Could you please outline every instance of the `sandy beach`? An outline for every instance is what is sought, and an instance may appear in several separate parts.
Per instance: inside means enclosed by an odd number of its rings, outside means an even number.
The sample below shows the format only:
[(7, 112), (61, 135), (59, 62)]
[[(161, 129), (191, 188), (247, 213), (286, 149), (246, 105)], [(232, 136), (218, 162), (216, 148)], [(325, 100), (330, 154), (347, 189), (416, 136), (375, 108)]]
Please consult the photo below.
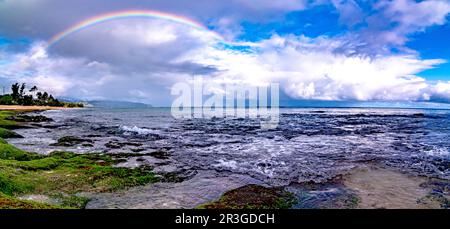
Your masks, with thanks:
[(14, 110), (27, 111), (31, 111), (50, 110), (56, 110), (63, 109), (67, 109), (69, 108), (61, 107), (42, 106), (30, 106), (12, 105), (0, 105), (0, 110)]

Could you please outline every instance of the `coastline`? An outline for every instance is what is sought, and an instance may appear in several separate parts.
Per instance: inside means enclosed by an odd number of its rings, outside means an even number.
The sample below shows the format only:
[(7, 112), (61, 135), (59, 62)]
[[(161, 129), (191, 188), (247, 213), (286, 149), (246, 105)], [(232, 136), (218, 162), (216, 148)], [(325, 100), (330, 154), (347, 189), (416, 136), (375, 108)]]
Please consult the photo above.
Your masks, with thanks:
[[(406, 173), (394, 168), (377, 163), (367, 162), (355, 163), (355, 167), (346, 173), (321, 182), (299, 182), (284, 186), (265, 186), (263, 183), (245, 176), (213, 175), (209, 172), (201, 172), (185, 176), (181, 173), (164, 171), (145, 166), (131, 167), (122, 166), (128, 161), (162, 160), (171, 155), (165, 151), (158, 151), (158, 154), (141, 152), (125, 152), (121, 154), (96, 153), (92, 152), (79, 154), (68, 151), (56, 151), (46, 155), (40, 155), (31, 150), (17, 148), (6, 141), (14, 135), (10, 133), (0, 138), (0, 184), (4, 184), (0, 189), (0, 208), (116, 208), (202, 208), (213, 209), (254, 208), (258, 209), (311, 208), (336, 208), (340, 209), (353, 208), (373, 209), (378, 208), (448, 208), (448, 180), (433, 179)], [(18, 106), (9, 106), (9, 110), (2, 109), (0, 105), (0, 120), (4, 128), (12, 131), (24, 124), (40, 121), (36, 119), (26, 119), (8, 118), (16, 115), (27, 116), (22, 113), (50, 109), (56, 107)], [(62, 145), (84, 140), (79, 136), (66, 136), (59, 139), (57, 143)], [(189, 199), (185, 197), (194, 193), (199, 197)], [(119, 142), (112, 147), (121, 147)]]
[(65, 107), (61, 107), (43, 106), (32, 106), (14, 105), (0, 105), (0, 112), (1, 110), (16, 111), (36, 111), (55, 110), (70, 109), (72, 108)]
[[(84, 154), (78, 154), (68, 151), (54, 151), (47, 155), (41, 154), (20, 149), (8, 142), (6, 138), (24, 138), (13, 131), (17, 129), (24, 128), (34, 128), (30, 126), (25, 127), (25, 124), (41, 122), (53, 122), (41, 115), (24, 115), (23, 113), (53, 109), (56, 107), (22, 106), (10, 106), (5, 110), (3, 105), (0, 109), (0, 209), (84, 209), (90, 199), (82, 194), (89, 193), (114, 193), (138, 186), (159, 182), (175, 182), (179, 179), (176, 175), (154, 172), (152, 168), (147, 166), (136, 168), (117, 167), (119, 163), (123, 162), (123, 158), (131, 156), (115, 155), (98, 152), (92, 152)], [(58, 108), (62, 109), (72, 109), (70, 108)]]

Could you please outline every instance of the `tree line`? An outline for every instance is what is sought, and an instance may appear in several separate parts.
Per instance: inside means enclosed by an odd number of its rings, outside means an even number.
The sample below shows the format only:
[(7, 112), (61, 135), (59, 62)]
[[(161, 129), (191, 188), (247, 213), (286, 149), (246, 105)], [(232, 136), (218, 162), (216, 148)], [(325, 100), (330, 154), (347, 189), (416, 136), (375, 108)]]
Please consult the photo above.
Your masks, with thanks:
[(19, 84), (20, 83), (15, 83), (11, 85), (11, 94), (7, 94), (0, 96), (0, 105), (18, 105), (29, 106), (33, 105), (44, 106), (67, 107), (83, 107), (83, 103), (76, 103), (59, 101), (59, 100), (55, 98), (50, 94), (46, 92), (39, 91), (36, 85), (32, 87), (27, 91), (25, 83)]

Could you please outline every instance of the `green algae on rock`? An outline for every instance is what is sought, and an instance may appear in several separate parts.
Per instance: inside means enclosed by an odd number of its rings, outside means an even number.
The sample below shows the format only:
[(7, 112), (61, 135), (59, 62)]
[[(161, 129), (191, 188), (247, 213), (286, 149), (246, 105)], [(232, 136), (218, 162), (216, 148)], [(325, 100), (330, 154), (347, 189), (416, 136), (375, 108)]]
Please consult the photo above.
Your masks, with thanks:
[(0, 138), (6, 139), (7, 138), (22, 138), (24, 137), (20, 135), (15, 132), (7, 129), (1, 128), (0, 128)]
[(50, 122), (54, 120), (52, 119), (42, 115), (29, 115), (19, 114), (21, 115), (16, 115), (7, 117), (4, 119), (9, 120), (10, 120), (18, 122)]
[(93, 140), (89, 139), (85, 139), (74, 136), (65, 136), (60, 138), (59, 138), (56, 143), (50, 144), (53, 146), (62, 146), (67, 147), (74, 146), (80, 144), (92, 144), (93, 142)]
[(57, 209), (61, 208), (61, 207), (53, 205), (26, 200), (22, 200), (9, 196), (5, 195), (0, 192), (0, 209)]
[(34, 207), (28, 202), (22, 202), (14, 198), (18, 195), (27, 194), (39, 194), (56, 197), (62, 202), (58, 207), (83, 208), (88, 201), (82, 197), (75, 196), (79, 192), (112, 192), (130, 187), (159, 181), (159, 179), (152, 171), (150, 167), (130, 168), (125, 168), (113, 167), (116, 162), (112, 156), (94, 153), (88, 154), (78, 154), (67, 152), (54, 152), (47, 156), (26, 152), (15, 147), (0, 138), (0, 192), (3, 196), (0, 208), (15, 208), (7, 205), (20, 203), (16, 206), (22, 206)]
[(2, 110), (4, 111), (0, 111), (0, 128), (8, 129), (9, 130), (14, 129), (23, 128), (23, 125), (13, 120), (7, 120), (19, 113), (20, 112), (16, 111)]
[(247, 185), (242, 187), (232, 190), (225, 192), (219, 200), (208, 203), (198, 206), (198, 208), (211, 209), (287, 209), (291, 207), (296, 201), (293, 194), (284, 190), (283, 188), (279, 187), (266, 187), (258, 185)]

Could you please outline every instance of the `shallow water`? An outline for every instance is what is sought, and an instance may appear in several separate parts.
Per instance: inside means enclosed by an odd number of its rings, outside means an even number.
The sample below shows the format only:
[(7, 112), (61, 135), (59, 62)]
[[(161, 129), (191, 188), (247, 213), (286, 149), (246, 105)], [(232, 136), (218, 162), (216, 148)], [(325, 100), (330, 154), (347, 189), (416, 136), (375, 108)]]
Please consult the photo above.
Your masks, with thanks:
[[(133, 153), (137, 154), (116, 166), (133, 167), (144, 165), (152, 166), (157, 173), (174, 173), (187, 179), (180, 183), (160, 183), (134, 188), (122, 193), (98, 194), (88, 194), (92, 199), (88, 208), (189, 208), (216, 199), (225, 191), (248, 184), (259, 184), (275, 186), (286, 186), (303, 182), (325, 183), (339, 175), (348, 173), (365, 164), (376, 164), (415, 176), (434, 177), (450, 181), (450, 110), (356, 109), (281, 109), (279, 126), (274, 130), (261, 130), (259, 120), (226, 118), (177, 120), (171, 117), (170, 110), (162, 108), (142, 109), (91, 109), (82, 109), (47, 111), (40, 113), (55, 120), (54, 122), (33, 124), (35, 128), (16, 130), (26, 138), (9, 141), (22, 149), (45, 154), (55, 150), (63, 150), (79, 152)], [(358, 192), (365, 207), (384, 207), (383, 203), (374, 201), (360, 186), (365, 182), (355, 182), (360, 178), (353, 176), (353, 182), (346, 182), (353, 190), (340, 186), (327, 187), (322, 190), (308, 191), (308, 198), (294, 207), (302, 208), (319, 207), (342, 207), (351, 202), (354, 194)], [(62, 136), (75, 136), (94, 141), (91, 145), (79, 144), (71, 147), (51, 146)], [(414, 190), (404, 190), (409, 194), (397, 199), (406, 199), (408, 203), (415, 197)], [(148, 154), (155, 151), (169, 152), (167, 157), (157, 158)], [(412, 186), (401, 177), (397, 177), (401, 190)], [(382, 182), (375, 182), (381, 193), (385, 190), (392, 191)], [(424, 189), (420, 189), (418, 195), (423, 196)], [(110, 142), (121, 146), (112, 148)]]
[(84, 195), (92, 199), (85, 208), (103, 209), (107, 208), (146, 209), (162, 209), (185, 208), (194, 208), (197, 206), (219, 198), (224, 192), (249, 184), (261, 184), (261, 182), (244, 175), (228, 174), (220, 174), (214, 171), (201, 171), (191, 179), (178, 183), (157, 183), (148, 185), (141, 187), (135, 187), (130, 189), (125, 192), (114, 193), (86, 194)]
[(355, 191), (360, 199), (358, 207), (363, 209), (372, 208), (401, 209), (431, 209), (440, 208), (440, 203), (427, 197), (431, 190), (423, 185), (428, 181), (423, 177), (418, 177), (410, 176), (387, 169), (366, 167), (358, 169), (350, 175), (346, 177), (343, 183), (347, 188)]
[[(41, 113), (54, 119), (54, 122), (40, 124), (38, 128), (17, 130), (26, 138), (10, 141), (21, 148), (40, 153), (46, 153), (56, 150), (67, 150), (79, 152), (101, 152), (116, 153), (133, 151), (143, 153), (166, 149), (171, 154), (169, 162), (171, 167), (195, 170), (213, 170), (246, 175), (272, 185), (286, 185), (292, 182), (314, 181), (321, 182), (352, 169), (359, 163), (370, 162), (377, 162), (415, 174), (446, 179), (450, 179), (450, 112), (443, 110), (360, 109), (282, 109), (278, 128), (270, 130), (261, 129), (259, 120), (243, 119), (203, 119), (177, 120), (172, 118), (169, 109), (161, 108), (150, 109), (81, 109), (48, 111)], [(49, 145), (59, 138), (68, 135), (94, 140), (93, 146), (56, 147)], [(116, 142), (131, 142), (136, 143), (112, 149), (104, 145), (111, 141)]]

